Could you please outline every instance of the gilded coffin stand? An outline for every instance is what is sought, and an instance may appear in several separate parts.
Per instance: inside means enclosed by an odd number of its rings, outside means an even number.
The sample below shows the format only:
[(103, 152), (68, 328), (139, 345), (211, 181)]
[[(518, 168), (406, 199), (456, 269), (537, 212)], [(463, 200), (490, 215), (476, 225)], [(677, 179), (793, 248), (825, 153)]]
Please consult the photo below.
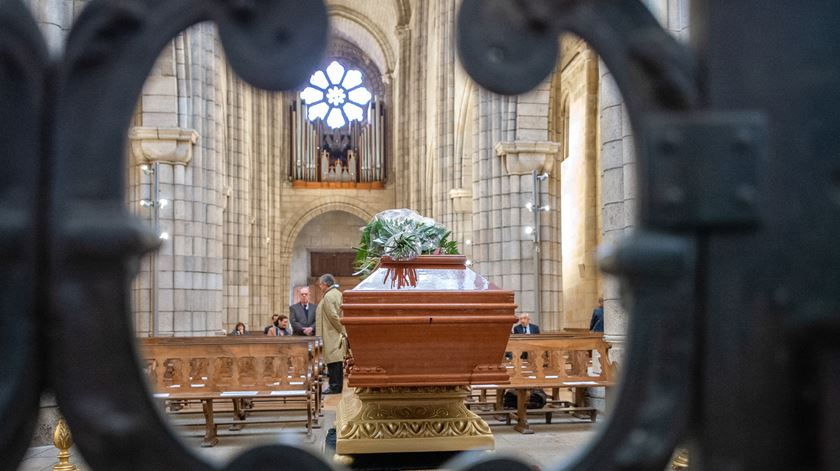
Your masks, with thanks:
[(470, 390), (468, 386), (431, 386), (427, 387), (390, 387), (374, 388), (370, 387), (350, 388), (344, 395), (338, 407), (335, 425), (336, 431), (336, 453), (340, 455), (370, 453), (429, 452), (474, 450), (492, 450), (496, 442), (487, 423), (466, 407), (465, 400)]

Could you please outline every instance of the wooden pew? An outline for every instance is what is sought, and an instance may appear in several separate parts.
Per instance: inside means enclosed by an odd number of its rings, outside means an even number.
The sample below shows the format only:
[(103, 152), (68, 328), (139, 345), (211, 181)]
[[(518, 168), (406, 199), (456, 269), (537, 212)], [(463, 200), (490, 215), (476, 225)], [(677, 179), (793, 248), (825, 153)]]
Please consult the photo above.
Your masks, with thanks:
[[(320, 413), (320, 374), (322, 370), (322, 343), (320, 337), (298, 337), (229, 336), (221, 337), (140, 338), (140, 353), (150, 385), (156, 397), (171, 405), (181, 405), (190, 401), (200, 401), (204, 417), (205, 435), (201, 446), (213, 446), (218, 442), (217, 427), (221, 423), (231, 424), (236, 431), (245, 423), (247, 408), (254, 400), (271, 401), (280, 405), (278, 410), (306, 412), (306, 420), (291, 420), (287, 418), (262, 418), (248, 423), (304, 423), (309, 434)], [(219, 421), (214, 415), (214, 400), (232, 400), (233, 419)], [(169, 407), (173, 412), (180, 407)]]
[[(473, 385), (473, 389), (479, 392), (481, 399), (467, 404), (471, 406), (488, 404), (487, 391), (496, 391), (492, 409), (488, 411), (476, 411), (482, 414), (504, 415), (509, 422), (512, 411), (503, 409), (503, 394), (505, 390), (515, 390), (517, 395), (516, 430), (522, 433), (534, 433), (528, 423), (528, 413), (544, 413), (549, 424), (554, 413), (587, 414), (591, 421), (595, 422), (597, 412), (594, 408), (585, 406), (585, 392), (587, 388), (613, 386), (615, 381), (615, 368), (608, 360), (608, 346), (601, 333), (560, 332), (535, 335), (511, 335), (506, 349), (509, 353), (503, 361), (510, 375), (510, 385)], [(535, 389), (552, 390), (545, 408), (527, 410), (528, 391)], [(559, 389), (568, 388), (573, 392), (573, 401), (559, 400)], [(600, 371), (592, 371), (592, 351), (599, 353)]]

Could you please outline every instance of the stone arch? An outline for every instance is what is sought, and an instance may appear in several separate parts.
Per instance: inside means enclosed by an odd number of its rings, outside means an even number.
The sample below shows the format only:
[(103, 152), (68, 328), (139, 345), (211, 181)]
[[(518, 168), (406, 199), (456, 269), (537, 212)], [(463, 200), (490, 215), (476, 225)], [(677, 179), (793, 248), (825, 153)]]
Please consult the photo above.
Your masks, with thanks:
[[(396, 62), (394, 51), (388, 37), (382, 29), (373, 21), (365, 15), (354, 9), (340, 5), (331, 5), (329, 8), (329, 15), (339, 18), (342, 18), (358, 25), (371, 35), (384, 57), (385, 64), (384, 73), (389, 74), (395, 70)], [(375, 55), (368, 51), (368, 55), (374, 57)], [(364, 49), (364, 45), (358, 44), (360, 48)]]
[(324, 69), (334, 60), (338, 61), (348, 68), (356, 69), (362, 72), (365, 81), (365, 85), (378, 100), (390, 101), (390, 86), (383, 81), (383, 75), (376, 63), (362, 48), (353, 42), (347, 39), (339, 37), (334, 37), (329, 45), (328, 50), (323, 59), (321, 68)]
[(281, 254), (290, 254), (293, 249), (295, 241), (305, 226), (316, 217), (328, 212), (335, 211), (342, 211), (356, 216), (365, 221), (369, 221), (378, 212), (365, 204), (357, 200), (350, 198), (341, 199), (319, 200), (305, 206), (290, 216), (287, 220), (292, 222), (281, 246)]

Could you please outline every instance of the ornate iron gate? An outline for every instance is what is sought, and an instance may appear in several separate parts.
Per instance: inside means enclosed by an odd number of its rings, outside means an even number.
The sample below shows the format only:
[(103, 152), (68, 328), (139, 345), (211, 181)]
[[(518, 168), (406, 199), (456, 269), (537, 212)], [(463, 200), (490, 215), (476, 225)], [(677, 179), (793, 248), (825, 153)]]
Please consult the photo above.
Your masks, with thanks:
[[(678, 440), (693, 442), (692, 468), (715, 470), (790, 469), (840, 469), (840, 347), (840, 252), (835, 245), (840, 225), (840, 10), (837, 1), (695, 0), (692, 13), (693, 49), (684, 48), (663, 31), (638, 0), (463, 0), (459, 23), (459, 46), (463, 65), (479, 84), (501, 93), (521, 93), (541, 82), (554, 67), (559, 32), (576, 32), (596, 49), (622, 88), (637, 136), (640, 230), (602, 260), (608, 271), (621, 275), (633, 320), (624, 382), (614, 415), (596, 440), (561, 469), (662, 469)], [(156, 248), (156, 239), (123, 209), (123, 149), (133, 107), (158, 52), (177, 32), (198, 21), (215, 21), (233, 69), (255, 86), (288, 89), (305, 79), (326, 42), (326, 11), (321, 1), (269, 0), (93, 0), (75, 24), (62, 60), (49, 60), (36, 26), (19, 0), (0, 0), (0, 153), (7, 162), (0, 189), (0, 291), (0, 454), (13, 469), (28, 446), (42, 388), (54, 390), (87, 462), (96, 470), (156, 470), (213, 469), (177, 441), (154, 409), (136, 360), (128, 311), (128, 288), (141, 254)], [(330, 469), (320, 458), (291, 447), (276, 445), (246, 451), (225, 469), (275, 469), (280, 461), (291, 469)], [(528, 469), (515, 461), (490, 457), (459, 462), (460, 469)]]

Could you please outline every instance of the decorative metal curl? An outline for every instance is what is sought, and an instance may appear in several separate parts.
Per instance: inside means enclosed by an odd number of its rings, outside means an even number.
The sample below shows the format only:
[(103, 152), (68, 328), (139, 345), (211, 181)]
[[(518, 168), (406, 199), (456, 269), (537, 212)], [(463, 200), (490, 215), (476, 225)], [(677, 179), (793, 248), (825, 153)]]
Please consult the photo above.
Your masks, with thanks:
[[(655, 232), (640, 210), (642, 230), (601, 259), (604, 270), (622, 277), (622, 294), (632, 318), (628, 334), (629, 344), (616, 409), (594, 442), (559, 468), (565, 470), (598, 470), (663, 469), (688, 425), (694, 380), (690, 374), (696, 354), (695, 267), (698, 245), (694, 237)], [(524, 93), (543, 81), (554, 69), (559, 33), (573, 32), (589, 43), (609, 68), (623, 94), (633, 125), (638, 125), (645, 112), (687, 111), (697, 106), (699, 93), (694, 56), (665, 31), (639, 0), (464, 0), (459, 16), (459, 52), (466, 71), (481, 85), (497, 93)], [(646, 155), (637, 152), (641, 204), (644, 208)]]
[[(170, 431), (154, 405), (138, 361), (131, 324), (129, 290), (142, 254), (157, 248), (160, 240), (124, 208), (125, 145), (128, 127), (145, 80), (163, 48), (177, 34), (195, 23), (211, 20), (217, 25), (227, 58), (235, 72), (255, 86), (275, 90), (291, 89), (304, 81), (319, 62), (327, 42), (327, 12), (322, 0), (94, 0), (82, 11), (68, 39), (65, 55), (56, 68), (55, 126), (48, 131), (53, 144), (49, 225), (50, 314), (46, 321), (54, 337), (48, 347), (51, 374), (49, 380), (86, 462), (94, 469), (179, 470), (204, 470), (219, 469), (193, 455)], [(328, 469), (321, 459), (307, 453), (277, 446), (248, 451), (224, 469), (268, 469), (281, 460), (292, 468)]]

